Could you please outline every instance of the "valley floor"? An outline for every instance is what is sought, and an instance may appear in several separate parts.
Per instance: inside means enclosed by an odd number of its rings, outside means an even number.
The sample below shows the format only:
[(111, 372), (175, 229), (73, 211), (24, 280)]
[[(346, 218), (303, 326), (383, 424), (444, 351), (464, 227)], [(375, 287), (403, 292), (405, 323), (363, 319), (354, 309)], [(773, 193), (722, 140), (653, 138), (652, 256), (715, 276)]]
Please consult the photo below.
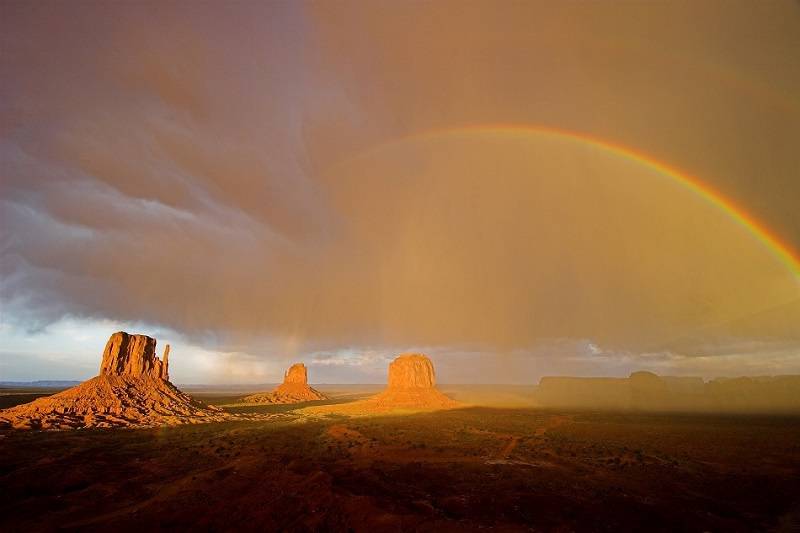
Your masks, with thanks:
[[(0, 433), (0, 531), (176, 529), (294, 531), (457, 531), (491, 528), (500, 531), (716, 531), (795, 530), (800, 522), (800, 417), (682, 415), (554, 411), (522, 407), (496, 408), (475, 407), (428, 413), (350, 418), (336, 415), (310, 417), (281, 405), (250, 408), (280, 410), (286, 415), (273, 422), (229, 422), (142, 430), (10, 431)], [(227, 404), (230, 399), (218, 395), (213, 401)]]

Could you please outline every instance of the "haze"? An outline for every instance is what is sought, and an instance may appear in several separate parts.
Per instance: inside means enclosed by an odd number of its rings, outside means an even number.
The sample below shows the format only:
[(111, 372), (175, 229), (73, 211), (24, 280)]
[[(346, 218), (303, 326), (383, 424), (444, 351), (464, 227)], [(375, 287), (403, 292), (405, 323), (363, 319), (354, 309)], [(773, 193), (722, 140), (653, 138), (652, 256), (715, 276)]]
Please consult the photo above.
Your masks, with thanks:
[[(424, 351), (435, 357), (441, 383), (536, 383), (542, 374), (625, 376), (638, 368), (673, 375), (723, 376), (800, 373), (800, 219), (796, 214), (800, 191), (800, 6), (795, 2), (725, 2), (630, 4), (527, 2), (292, 3), (180, 4), (4, 3), (0, 10), (0, 158), (2, 165), (0, 209), (0, 380), (83, 379), (96, 374), (97, 355), (112, 331), (143, 331), (173, 345), (171, 373), (177, 383), (276, 382), (290, 362), (304, 360), (317, 383), (383, 382), (388, 361), (401, 351)], [(641, 159), (645, 158), (689, 174), (770, 233), (780, 249), (730, 212)], [(624, 157), (586, 139), (601, 140), (637, 156)]]

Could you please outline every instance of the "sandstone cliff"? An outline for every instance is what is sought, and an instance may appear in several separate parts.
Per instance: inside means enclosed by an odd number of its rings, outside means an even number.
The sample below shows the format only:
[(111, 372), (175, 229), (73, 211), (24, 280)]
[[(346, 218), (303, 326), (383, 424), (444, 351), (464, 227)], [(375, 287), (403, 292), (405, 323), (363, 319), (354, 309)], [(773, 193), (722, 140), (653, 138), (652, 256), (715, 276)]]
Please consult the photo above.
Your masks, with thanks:
[(405, 389), (414, 388), (429, 389), (435, 387), (435, 374), (433, 365), (430, 359), (426, 356), (422, 354), (405, 354), (399, 356), (389, 364), (388, 381), (387, 385), (389, 389)]
[(100, 374), (119, 375), (126, 375), (138, 377), (146, 376), (157, 379), (168, 380), (168, 358), (170, 346), (166, 345), (162, 361), (155, 355), (156, 339), (143, 335), (131, 335), (124, 332), (117, 332), (111, 336), (104, 350), (100, 367)]

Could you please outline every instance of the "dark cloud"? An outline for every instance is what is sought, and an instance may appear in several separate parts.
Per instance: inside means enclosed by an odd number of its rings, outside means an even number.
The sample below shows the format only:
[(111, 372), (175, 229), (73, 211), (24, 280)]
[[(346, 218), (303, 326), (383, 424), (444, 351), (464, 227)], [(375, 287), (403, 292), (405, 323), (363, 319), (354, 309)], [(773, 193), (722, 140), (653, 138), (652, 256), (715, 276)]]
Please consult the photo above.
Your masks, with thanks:
[(361, 364), (340, 354), (341, 347), (373, 347), (382, 365), (386, 350), (419, 345), (452, 353), (536, 353), (542, 338), (590, 339), (616, 354), (706, 352), (710, 341), (727, 353), (758, 349), (754, 339), (797, 346), (798, 280), (759, 242), (717, 209), (653, 172), (586, 146), (541, 136), (526, 139), (480, 134), (391, 143), (408, 134), (464, 124), (505, 122), (543, 124), (590, 133), (636, 148), (694, 173), (741, 204), (797, 249), (800, 245), (797, 210), (800, 122), (799, 20), (793, 5), (725, 4), (636, 6), (458, 3), (372, 5), (364, 3), (179, 4), (11, 3), (3, 6), (0, 105), (2, 294), (5, 319), (37, 329), (66, 316), (159, 324), (204, 344), (210, 334), (222, 346), (246, 351), (276, 340), (316, 354), (318, 365)]

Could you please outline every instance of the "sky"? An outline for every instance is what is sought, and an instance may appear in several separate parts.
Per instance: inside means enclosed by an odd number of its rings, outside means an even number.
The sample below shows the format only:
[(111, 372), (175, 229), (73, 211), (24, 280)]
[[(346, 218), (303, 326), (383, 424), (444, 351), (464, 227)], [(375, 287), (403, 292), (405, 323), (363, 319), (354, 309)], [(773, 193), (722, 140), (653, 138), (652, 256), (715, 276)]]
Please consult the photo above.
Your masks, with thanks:
[(171, 375), (177, 383), (260, 383), (277, 381), (290, 362), (306, 361), (312, 383), (383, 383), (388, 362), (401, 351), (422, 351), (434, 358), (440, 382), (533, 384), (543, 375), (624, 375), (641, 368), (664, 374), (715, 376), (800, 373), (800, 149), (800, 4), (791, 1), (539, 2), (440, 1), (430, 2), (3, 2), (0, 10), (0, 380), (85, 379), (96, 373), (105, 340), (116, 330), (148, 334), (171, 346)]

